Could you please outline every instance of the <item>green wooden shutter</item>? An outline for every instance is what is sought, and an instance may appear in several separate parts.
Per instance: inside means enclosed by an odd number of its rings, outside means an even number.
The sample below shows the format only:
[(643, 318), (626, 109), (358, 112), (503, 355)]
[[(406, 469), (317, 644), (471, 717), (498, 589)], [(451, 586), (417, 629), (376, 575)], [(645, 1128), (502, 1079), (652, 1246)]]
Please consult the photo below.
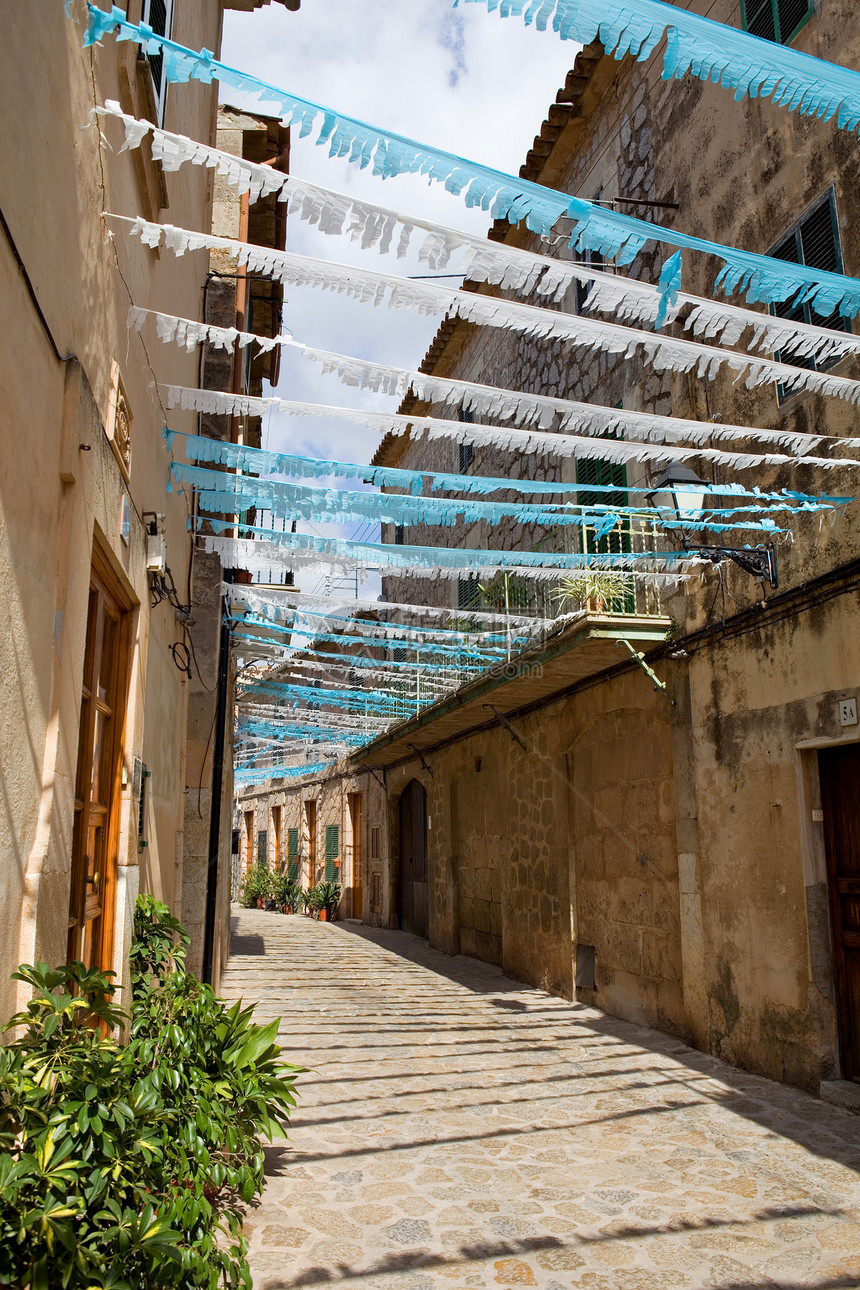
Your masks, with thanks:
[(288, 876), (291, 881), (298, 881), (299, 873), (298, 851), (299, 847), (299, 839), (298, 828), (290, 828), (288, 831)]
[(338, 881), (339, 877), (338, 866), (334, 863), (339, 854), (339, 825), (327, 825), (326, 830), (326, 842), (325, 851), (326, 869), (325, 876), (327, 881)]

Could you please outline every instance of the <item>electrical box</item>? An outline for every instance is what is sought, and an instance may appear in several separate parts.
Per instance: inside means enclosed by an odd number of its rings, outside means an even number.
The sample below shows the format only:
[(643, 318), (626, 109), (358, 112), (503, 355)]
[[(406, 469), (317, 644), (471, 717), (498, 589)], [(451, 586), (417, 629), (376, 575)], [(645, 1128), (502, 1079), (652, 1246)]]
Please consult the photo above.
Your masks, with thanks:
[(163, 533), (147, 534), (146, 545), (146, 569), (148, 573), (153, 574), (164, 575), (166, 568), (166, 539)]

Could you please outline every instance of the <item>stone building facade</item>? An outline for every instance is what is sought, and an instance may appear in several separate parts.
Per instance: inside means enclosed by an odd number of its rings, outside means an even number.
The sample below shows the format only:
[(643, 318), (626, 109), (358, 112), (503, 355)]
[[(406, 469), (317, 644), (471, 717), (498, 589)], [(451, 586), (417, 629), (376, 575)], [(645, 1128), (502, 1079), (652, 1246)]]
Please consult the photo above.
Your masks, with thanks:
[(384, 781), (372, 772), (355, 773), (343, 762), (324, 775), (305, 779), (299, 786), (276, 778), (239, 794), (239, 874), (257, 865), (287, 872), (306, 888), (325, 878), (340, 882), (344, 890), (338, 918), (357, 918), (372, 926), (390, 926), (392, 918), (390, 903), (390, 830)]
[[(184, 800), (188, 679), (175, 645), (188, 642), (184, 616), (163, 595), (172, 576), (177, 602), (187, 603), (191, 576), (187, 498), (166, 491), (168, 466), (161, 430), (167, 418), (151, 382), (198, 385), (200, 357), (127, 332), (131, 304), (198, 319), (207, 265), (197, 256), (175, 257), (140, 246), (107, 212), (207, 229), (212, 211), (212, 172), (196, 167), (165, 174), (146, 147), (121, 153), (122, 128), (108, 120), (86, 130), (92, 107), (114, 98), (124, 110), (200, 140), (215, 142), (216, 85), (163, 85), (158, 60), (147, 60), (130, 41), (82, 48), (88, 10), (82, 0), (33, 8), (4, 0), (0, 80), (8, 113), (0, 142), (0, 277), (3, 299), (0, 377), (4, 394), (1, 482), (0, 581), (8, 626), (0, 642), (0, 894), (4, 915), (0, 941), (0, 1013), (5, 1019), (20, 1003), (10, 975), (18, 963), (79, 958), (124, 977), (134, 900), (140, 890), (152, 892), (182, 917), (193, 907), (197, 889), (184, 881)], [(171, 35), (184, 44), (218, 50), (225, 0), (195, 0), (173, 7)], [(168, 420), (179, 431), (196, 432), (193, 415), (177, 411)], [(142, 0), (129, 0), (128, 17), (141, 19)]]
[[(621, 613), (583, 612), (509, 665), (485, 674), (354, 754), (347, 776), (380, 775), (386, 799), (382, 918), (425, 935), (439, 949), (482, 957), (521, 979), (673, 1034), (738, 1065), (856, 1105), (860, 1072), (860, 955), (858, 819), (860, 808), (860, 637), (857, 604), (860, 572), (855, 506), (828, 521), (792, 516), (793, 542), (780, 545), (778, 589), (725, 561), (675, 593), (639, 592)], [(706, 238), (763, 253), (802, 245), (816, 264), (860, 276), (857, 150), (847, 130), (693, 80), (663, 82), (658, 54), (645, 64), (614, 60), (595, 44), (580, 52), (520, 172), (525, 177)], [(447, 319), (421, 370), (465, 380), (697, 420), (842, 437), (855, 432), (852, 404), (808, 392), (785, 395), (775, 384), (751, 390), (724, 371), (707, 380), (557, 342), (544, 343)], [(518, 456), (491, 449), (388, 436), (374, 461), (416, 469), (589, 482), (581, 462)], [(860, 17), (846, 0), (811, 2), (793, 37), (796, 48), (853, 67), (860, 56)], [(799, 463), (744, 471), (715, 466), (713, 480), (851, 496), (857, 491), (854, 467), (817, 470)], [(557, 531), (462, 526), (384, 531), (388, 541), (524, 549), (567, 539)], [(383, 585), (391, 601), (458, 606), (457, 583), (391, 577)], [(685, 254), (683, 290), (711, 295), (717, 265)], [(742, 23), (740, 0), (694, 1), (690, 7), (735, 26)], [(558, 255), (525, 229), (496, 223), (490, 238)], [(631, 276), (655, 283), (666, 255), (650, 244), (629, 269)], [(624, 485), (651, 487), (662, 470), (643, 460), (628, 465)], [(849, 356), (831, 370), (857, 380), (860, 364)], [(572, 291), (559, 307), (573, 311), (584, 303)], [(402, 411), (426, 409), (409, 395)], [(847, 455), (825, 442), (823, 454)]]
[[(567, 658), (582, 660), (583, 675), (571, 685), (537, 652), (523, 676), (473, 683), (459, 694), (456, 712), (444, 703), (361, 751), (352, 764), (385, 769), (391, 799), (416, 776), (427, 792), (430, 942), (497, 961), (511, 974), (682, 1036), (736, 1064), (850, 1101), (860, 1070), (860, 964), (856, 899), (860, 862), (855, 843), (860, 796), (860, 638), (857, 609), (860, 564), (854, 507), (824, 525), (811, 517), (792, 520), (794, 542), (779, 547), (780, 588), (763, 585), (730, 561), (710, 570), (685, 591), (630, 606), (601, 628), (620, 643), (614, 659), (589, 661), (586, 629), (571, 632)], [(598, 44), (581, 51), (520, 172), (525, 177), (715, 241), (767, 254), (801, 238), (811, 255), (835, 256), (845, 273), (860, 274), (856, 147), (847, 131), (695, 80), (663, 82), (659, 53), (645, 64), (608, 58)], [(805, 391), (786, 398), (776, 384), (752, 390), (730, 376), (659, 373), (647, 364), (447, 321), (422, 368), (440, 375), (673, 416), (840, 436), (854, 433), (852, 405)], [(793, 43), (810, 53), (853, 67), (860, 52), (860, 18), (844, 0), (810, 5)], [(822, 471), (800, 464), (731, 472), (715, 466), (713, 480), (852, 495), (858, 482), (853, 467)], [(377, 462), (454, 471), (464, 463), (455, 446), (390, 437), (381, 447)], [(467, 468), (479, 474), (579, 479), (580, 462), (558, 475), (559, 462), (528, 460), (476, 447)], [(404, 540), (530, 548), (541, 535), (524, 531), (499, 540), (463, 530), (411, 531)], [(390, 599), (454, 598), (450, 584), (389, 580)], [(716, 266), (685, 254), (683, 290), (712, 295)], [(665, 254), (649, 245), (628, 270), (633, 277), (656, 282)], [(491, 238), (548, 253), (528, 230), (497, 223)], [(690, 7), (735, 26), (742, 22), (739, 0)], [(657, 472), (644, 461), (628, 469), (625, 484), (652, 486)], [(627, 651), (638, 637), (663, 693)], [(392, 889), (404, 880), (396, 828), (392, 840)], [(832, 370), (860, 378), (858, 360), (846, 357)], [(643, 641), (653, 628), (666, 642)]]

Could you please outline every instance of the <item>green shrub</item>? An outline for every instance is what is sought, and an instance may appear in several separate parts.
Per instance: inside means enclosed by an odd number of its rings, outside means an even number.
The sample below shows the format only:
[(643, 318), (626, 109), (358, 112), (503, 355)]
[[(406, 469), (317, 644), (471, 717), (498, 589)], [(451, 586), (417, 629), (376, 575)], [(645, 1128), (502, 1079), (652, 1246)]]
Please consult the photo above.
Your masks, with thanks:
[(256, 908), (258, 899), (266, 900), (271, 897), (273, 876), (268, 869), (253, 867), (246, 872), (241, 884), (239, 894), (239, 901), (245, 908)]
[(214, 1290), (251, 1286), (242, 1232), (242, 1204), (261, 1192), (264, 1180), (263, 1140), (284, 1128), (295, 1102), (294, 1081), (299, 1069), (281, 1062), (276, 1040), (278, 1023), (254, 1026), (251, 1008), (227, 1007), (180, 966), (188, 937), (164, 906), (144, 897), (137, 905), (133, 954), (134, 993), (129, 1043), (122, 1045), (112, 1036), (127, 1017), (114, 1006), (111, 978), (74, 963), (57, 969), (23, 966), (15, 976), (33, 989), (27, 1008), (8, 1023), (20, 1033), (0, 1054), (0, 1284), (30, 1290), (149, 1290), (177, 1286)]
[(299, 883), (289, 878), (288, 874), (284, 872), (277, 872), (272, 875), (272, 897), (281, 907), (288, 906), (297, 907), (298, 900), (301, 893), (301, 888)]
[(342, 893), (342, 887), (340, 883), (332, 881), (321, 881), (310, 891), (313, 898), (313, 908), (318, 910), (325, 909), (329, 916), (333, 915), (340, 901)]

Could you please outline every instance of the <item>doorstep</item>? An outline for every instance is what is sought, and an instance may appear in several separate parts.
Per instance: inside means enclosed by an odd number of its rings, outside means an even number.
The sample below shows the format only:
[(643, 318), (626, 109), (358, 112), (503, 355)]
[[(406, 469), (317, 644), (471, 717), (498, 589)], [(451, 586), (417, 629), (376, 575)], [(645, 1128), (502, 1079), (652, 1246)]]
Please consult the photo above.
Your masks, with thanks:
[(860, 1114), (860, 1084), (852, 1081), (836, 1080), (821, 1082), (819, 1086), (819, 1095), (822, 1100), (846, 1110)]

